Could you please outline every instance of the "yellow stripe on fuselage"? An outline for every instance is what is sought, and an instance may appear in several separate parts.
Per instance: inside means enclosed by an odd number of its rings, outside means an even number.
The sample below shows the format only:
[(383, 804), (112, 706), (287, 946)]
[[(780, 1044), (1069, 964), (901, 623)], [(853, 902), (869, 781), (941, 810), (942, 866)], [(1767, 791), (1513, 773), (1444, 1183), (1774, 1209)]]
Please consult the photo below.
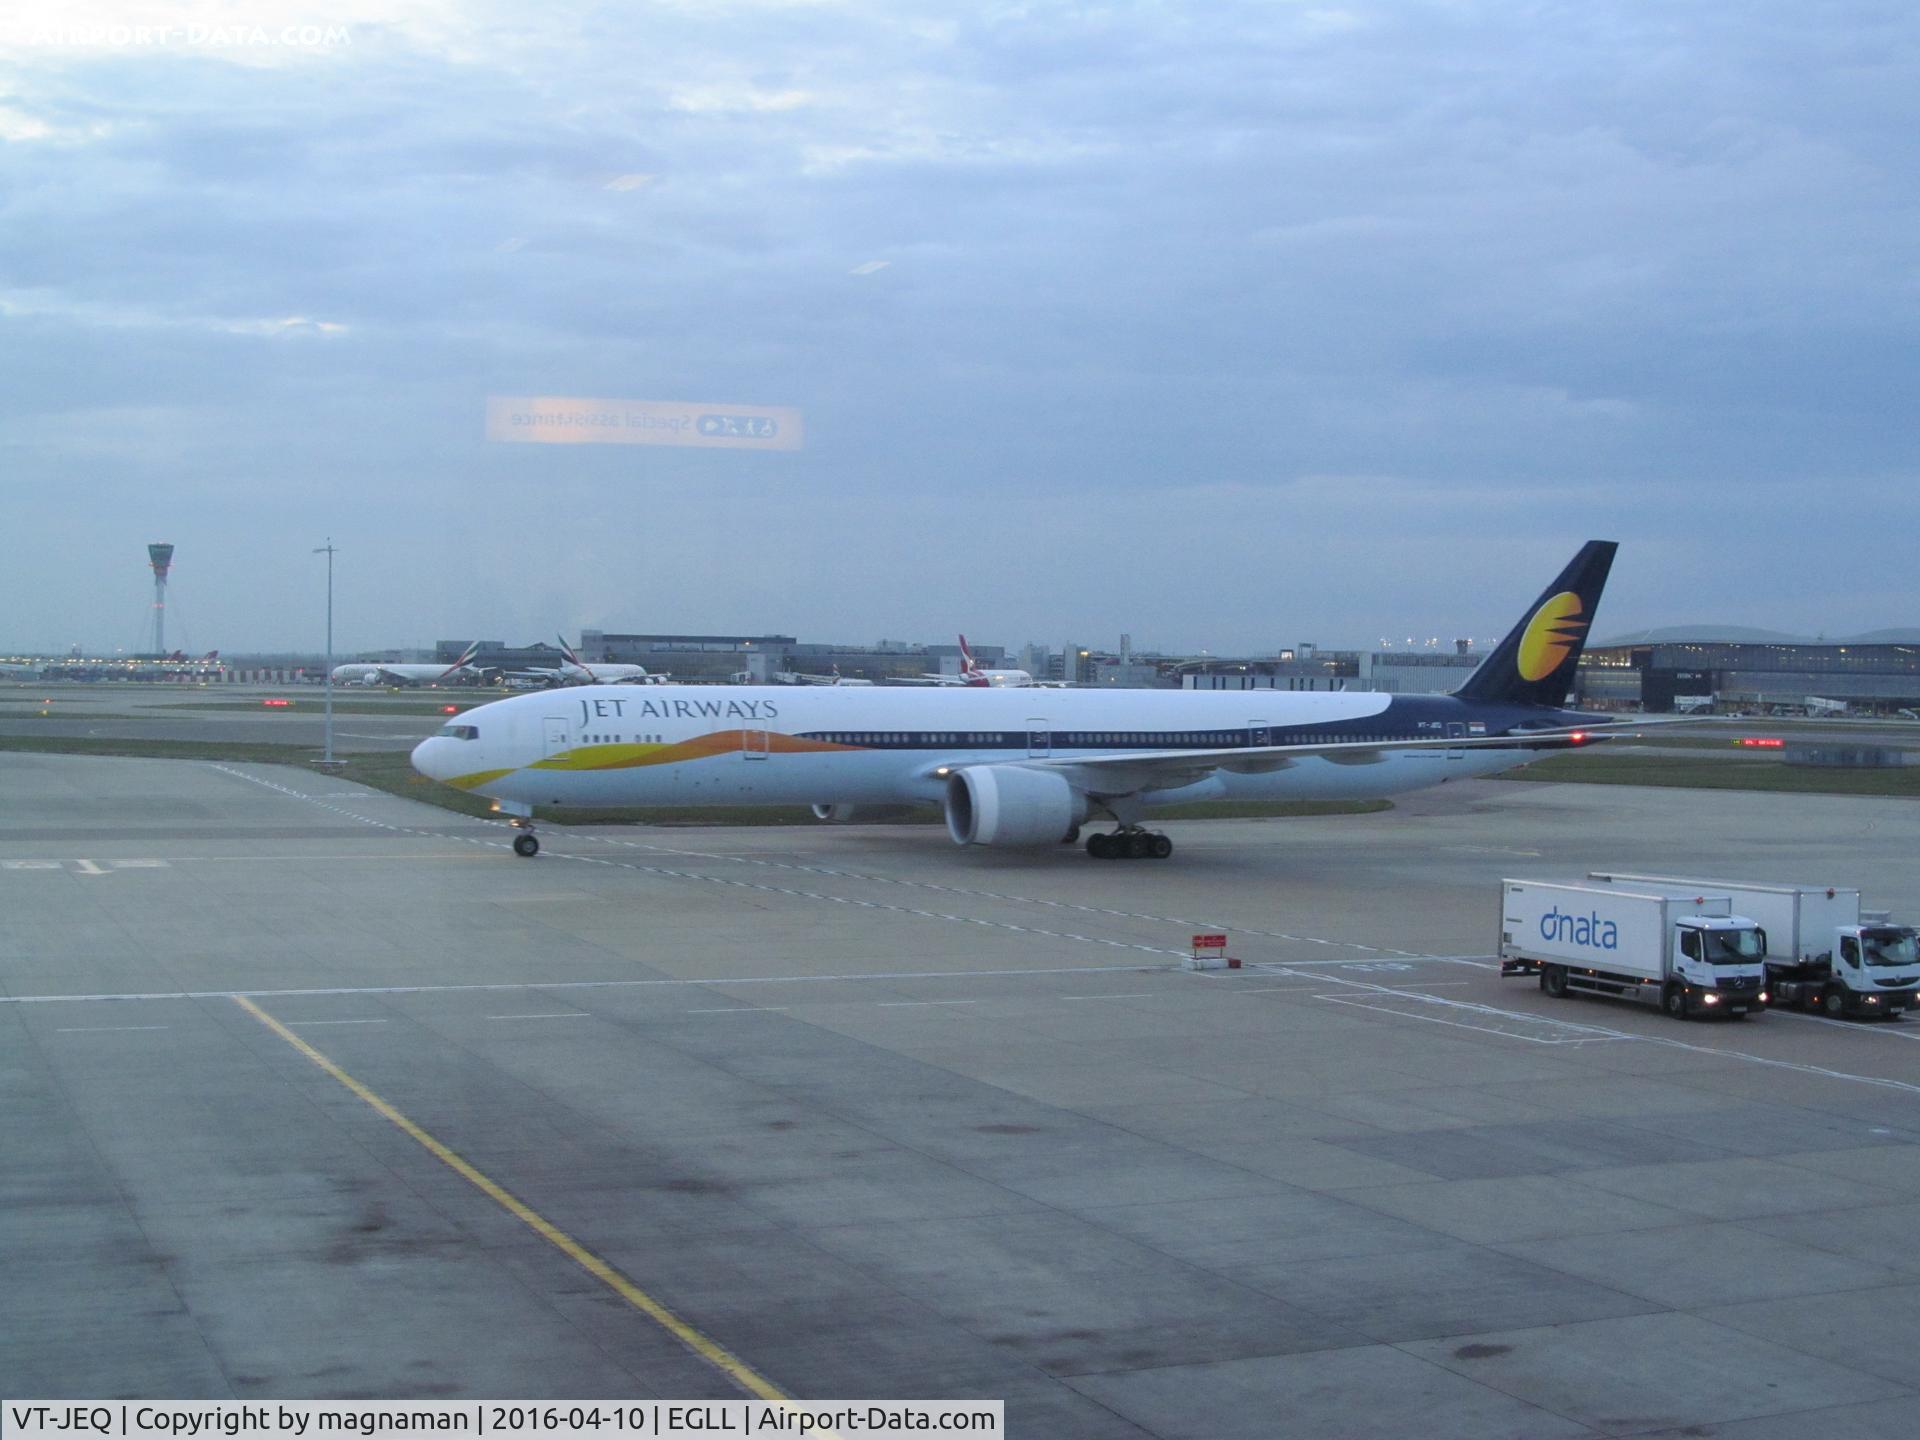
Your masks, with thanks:
[(454, 788), (470, 791), (495, 780), (515, 772), (515, 766), (506, 768), (485, 770), (451, 778), (442, 782)]
[[(749, 748), (747, 741), (748, 733), (742, 729), (707, 733), (684, 741), (665, 743), (613, 743), (573, 747), (533, 763), (527, 768), (576, 772), (611, 770), (672, 763), (742, 753)], [(771, 753), (805, 753), (861, 750), (865, 747), (806, 739), (769, 731), (765, 733), (765, 748)]]

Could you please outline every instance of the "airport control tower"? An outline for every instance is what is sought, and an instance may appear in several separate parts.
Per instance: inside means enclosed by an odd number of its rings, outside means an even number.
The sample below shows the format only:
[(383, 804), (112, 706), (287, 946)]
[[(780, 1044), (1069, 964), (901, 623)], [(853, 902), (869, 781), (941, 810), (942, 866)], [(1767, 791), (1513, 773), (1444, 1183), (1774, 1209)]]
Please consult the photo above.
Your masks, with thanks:
[(154, 634), (153, 649), (155, 654), (163, 656), (167, 653), (164, 642), (165, 599), (167, 580), (174, 548), (171, 543), (154, 543), (147, 547), (151, 566), (155, 577), (153, 614), (154, 618)]

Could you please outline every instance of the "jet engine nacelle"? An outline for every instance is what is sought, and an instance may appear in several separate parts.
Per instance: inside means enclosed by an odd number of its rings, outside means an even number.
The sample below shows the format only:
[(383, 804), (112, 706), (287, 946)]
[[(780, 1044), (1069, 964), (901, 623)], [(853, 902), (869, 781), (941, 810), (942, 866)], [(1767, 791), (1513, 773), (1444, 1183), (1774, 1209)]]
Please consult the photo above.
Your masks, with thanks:
[(947, 827), (955, 843), (997, 846), (1037, 846), (1063, 842), (1088, 817), (1087, 799), (1061, 776), (1052, 772), (1013, 765), (966, 767), (948, 777), (944, 804)]

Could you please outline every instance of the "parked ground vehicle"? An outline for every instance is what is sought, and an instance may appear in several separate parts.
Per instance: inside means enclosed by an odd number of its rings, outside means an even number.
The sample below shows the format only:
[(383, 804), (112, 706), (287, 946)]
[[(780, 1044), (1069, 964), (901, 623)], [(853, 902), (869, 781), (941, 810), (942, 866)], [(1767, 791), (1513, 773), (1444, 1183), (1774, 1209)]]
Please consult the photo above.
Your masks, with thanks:
[(1751, 919), (1734, 913), (1731, 899), (1723, 893), (1687, 896), (1593, 881), (1507, 880), (1503, 881), (1500, 953), (1503, 975), (1538, 973), (1542, 990), (1559, 997), (1582, 992), (1655, 1002), (1676, 1018), (1712, 1014), (1745, 1015), (1765, 1004), (1764, 938)]
[(1913, 928), (1862, 913), (1859, 890), (1848, 887), (1733, 882), (1692, 878), (1595, 872), (1588, 879), (1625, 888), (1724, 894), (1765, 931), (1769, 988), (1773, 1002), (1818, 1007), (1830, 1016), (1895, 1017), (1920, 1003), (1920, 943)]

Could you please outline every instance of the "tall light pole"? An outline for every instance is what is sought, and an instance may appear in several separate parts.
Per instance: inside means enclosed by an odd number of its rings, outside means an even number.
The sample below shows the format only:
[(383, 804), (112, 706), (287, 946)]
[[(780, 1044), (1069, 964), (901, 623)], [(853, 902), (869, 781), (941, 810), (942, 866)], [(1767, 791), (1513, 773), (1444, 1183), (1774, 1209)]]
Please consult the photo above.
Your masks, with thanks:
[(324, 553), (327, 557), (326, 652), (324, 679), (324, 704), (325, 710), (323, 767), (330, 768), (334, 765), (333, 744), (333, 695), (332, 691), (333, 653), (332, 599), (333, 585), (333, 558), (336, 552), (329, 535), (325, 546), (316, 548), (310, 553)]

